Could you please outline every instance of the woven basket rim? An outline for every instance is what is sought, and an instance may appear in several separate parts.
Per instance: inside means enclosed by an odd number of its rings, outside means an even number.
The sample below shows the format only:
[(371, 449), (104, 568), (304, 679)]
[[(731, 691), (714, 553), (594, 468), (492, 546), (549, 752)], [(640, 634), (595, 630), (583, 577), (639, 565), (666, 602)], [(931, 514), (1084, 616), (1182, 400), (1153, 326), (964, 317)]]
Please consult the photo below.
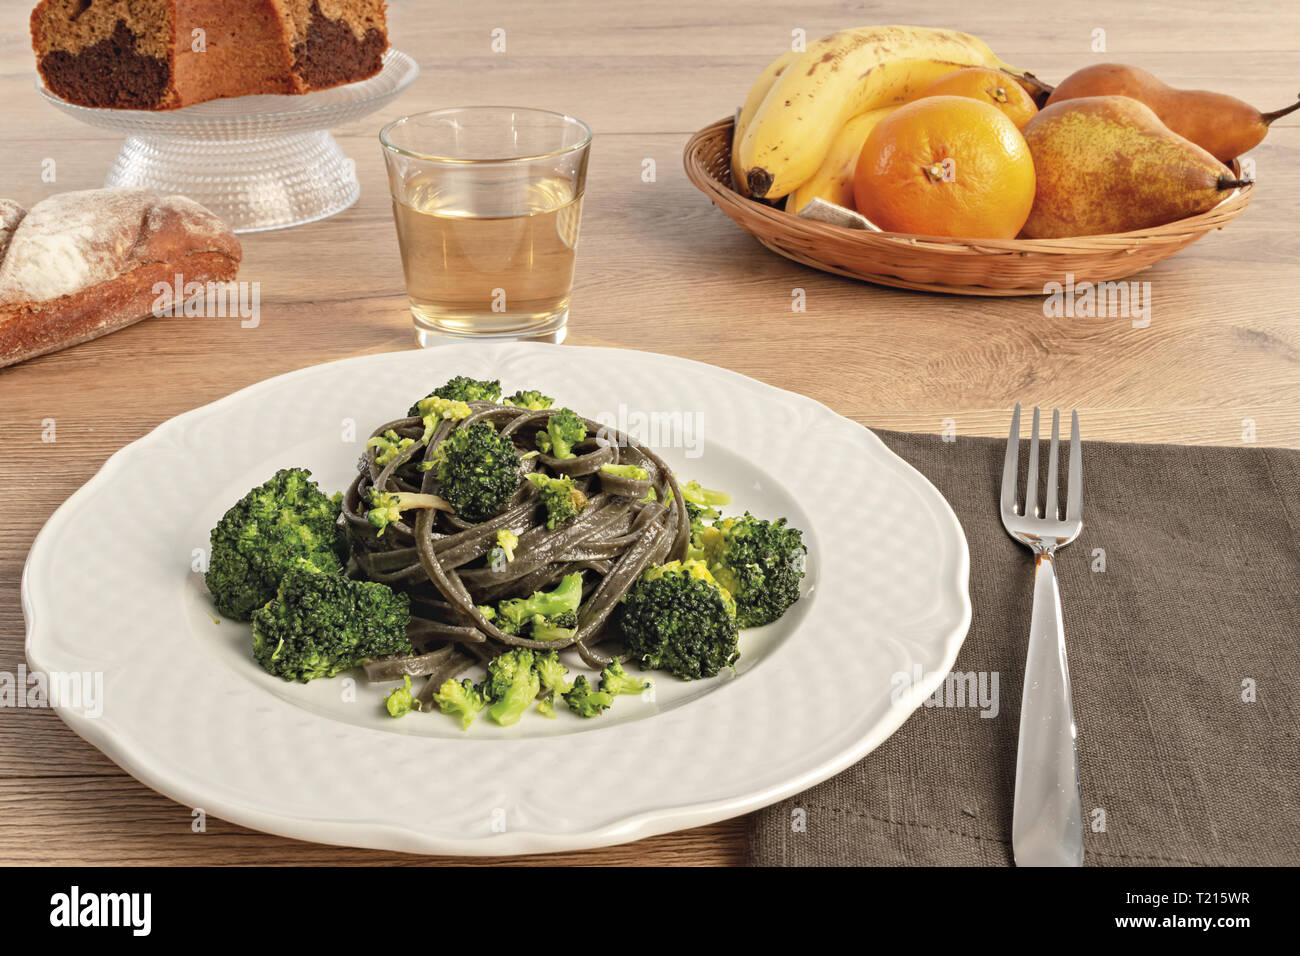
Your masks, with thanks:
[[(977, 255), (986, 256), (1044, 254), (1057, 256), (1104, 252), (1135, 251), (1142, 246), (1186, 241), (1222, 226), (1235, 217), (1250, 203), (1254, 183), (1235, 189), (1213, 208), (1205, 212), (1169, 223), (1130, 232), (1050, 239), (966, 239), (859, 230), (803, 218), (744, 196), (714, 179), (699, 159), (700, 146), (724, 134), (730, 137), (734, 126), (734, 117), (727, 117), (710, 124), (692, 135), (684, 148), (683, 160), (688, 177), (699, 190), (751, 216), (766, 220), (775, 228), (788, 232), (801, 233), (809, 239), (832, 236), (839, 241), (854, 240), (865, 246), (874, 245), (897, 249), (901, 247), (944, 255)], [(1239, 173), (1239, 168), (1235, 160), (1232, 167)]]

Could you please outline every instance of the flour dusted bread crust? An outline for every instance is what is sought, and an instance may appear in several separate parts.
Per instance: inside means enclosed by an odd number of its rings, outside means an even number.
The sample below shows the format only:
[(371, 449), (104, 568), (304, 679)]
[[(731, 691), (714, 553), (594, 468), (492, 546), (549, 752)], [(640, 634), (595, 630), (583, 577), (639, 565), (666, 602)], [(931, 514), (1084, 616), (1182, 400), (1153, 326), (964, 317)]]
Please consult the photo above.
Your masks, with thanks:
[(156, 110), (174, 109), (217, 98), (257, 94), (299, 94), (364, 79), (379, 73), (388, 44), (385, 0), (41, 0), (31, 15), (32, 40), (44, 86), (62, 99), (89, 107)]
[(166, 284), (170, 290), (179, 274), (185, 283), (231, 282), (236, 276), (242, 251), (236, 238), (218, 218), (196, 203), (181, 196), (161, 197), (147, 189), (93, 189), (60, 194), (37, 203), (29, 212), (7, 200), (0, 200), (0, 367), (93, 339), (150, 316), (159, 298), (155, 284)]

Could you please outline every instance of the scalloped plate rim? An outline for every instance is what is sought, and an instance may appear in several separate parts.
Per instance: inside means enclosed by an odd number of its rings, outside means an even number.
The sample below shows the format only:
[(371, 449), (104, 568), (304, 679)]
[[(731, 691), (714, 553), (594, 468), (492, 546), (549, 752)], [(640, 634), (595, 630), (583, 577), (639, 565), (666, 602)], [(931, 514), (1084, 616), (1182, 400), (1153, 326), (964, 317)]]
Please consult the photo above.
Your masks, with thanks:
[[(948, 629), (937, 659), (901, 702), (891, 708), (851, 747), (779, 783), (718, 800), (644, 810), (579, 832), (550, 833), (532, 830), (514, 830), (485, 837), (453, 838), (408, 826), (376, 820), (335, 820), (268, 812), (238, 803), (205, 799), (190, 782), (154, 766), (102, 717), (91, 720), (72, 707), (51, 707), (67, 725), (139, 782), (185, 806), (202, 806), (219, 818), (255, 830), (316, 843), (435, 855), (468, 856), (500, 856), (573, 851), (604, 847), (725, 820), (762, 808), (820, 783), (857, 762), (890, 737), (937, 688), (954, 663), (970, 625), (972, 611), (969, 593), (970, 550), (959, 520), (944, 497), (925, 476), (886, 446), (875, 433), (814, 399), (714, 365), (680, 357), (631, 349), (565, 345), (565, 351), (618, 352), (673, 364), (687, 364), (780, 392), (867, 433), (873, 446), (897, 471), (928, 489), (957, 546), (956, 580), (948, 582), (959, 601), (961, 618)], [(210, 414), (284, 380), (347, 364), (357, 364), (415, 352), (400, 350), (359, 355), (307, 366), (249, 384), (225, 396), (173, 416), (118, 450), (50, 516), (33, 541), (21, 576), (20, 595), (26, 630), (24, 650), (32, 670), (59, 670), (43, 667), (38, 658), (40, 623), (32, 598), (31, 562), (57, 521), (67, 520), (79, 498), (112, 475), (139, 445), (159, 440), (163, 431), (181, 427), (186, 420)], [(510, 350), (521, 346), (519, 342), (499, 346), (469, 345), (461, 348)], [(525, 348), (551, 349), (556, 346), (533, 344)]]

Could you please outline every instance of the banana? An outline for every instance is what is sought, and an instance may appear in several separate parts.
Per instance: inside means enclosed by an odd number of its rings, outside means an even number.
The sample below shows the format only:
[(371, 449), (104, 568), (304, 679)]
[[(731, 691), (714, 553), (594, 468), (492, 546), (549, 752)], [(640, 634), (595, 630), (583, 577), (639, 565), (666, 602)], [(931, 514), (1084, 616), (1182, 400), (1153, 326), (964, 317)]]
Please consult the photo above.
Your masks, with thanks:
[(1026, 74), (1001, 62), (987, 45), (972, 35), (949, 30), (902, 26), (886, 26), (840, 31), (810, 44), (773, 83), (734, 149), (742, 178), (751, 194), (770, 201), (787, 195), (818, 171), (837, 133), (850, 118), (871, 110), (905, 102), (934, 80), (963, 67), (976, 66), (1004, 69), (1018, 78)]
[(748, 195), (745, 179), (738, 160), (738, 153), (734, 146), (739, 143), (746, 129), (761, 105), (772, 86), (787, 67), (799, 54), (792, 50), (775, 59), (763, 72), (753, 86), (735, 122), (733, 134), (732, 160), (731, 164), (734, 187), (743, 195)]
[(816, 173), (787, 196), (785, 208), (787, 212), (796, 213), (815, 197), (850, 209), (854, 209), (854, 177), (858, 156), (867, 137), (879, 122), (895, 110), (897, 106), (889, 106), (867, 112), (849, 120), (837, 134), (822, 164)]

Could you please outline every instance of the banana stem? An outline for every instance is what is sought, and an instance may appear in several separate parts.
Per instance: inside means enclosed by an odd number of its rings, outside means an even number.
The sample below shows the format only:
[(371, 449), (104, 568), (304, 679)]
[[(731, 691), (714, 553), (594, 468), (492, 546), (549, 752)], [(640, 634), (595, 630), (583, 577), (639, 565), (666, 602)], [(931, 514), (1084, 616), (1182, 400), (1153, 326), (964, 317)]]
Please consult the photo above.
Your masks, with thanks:
[(1300, 100), (1289, 106), (1269, 113), (1261, 114), (1261, 120), (1266, 127), (1274, 121), (1291, 113), (1300, 108)]

